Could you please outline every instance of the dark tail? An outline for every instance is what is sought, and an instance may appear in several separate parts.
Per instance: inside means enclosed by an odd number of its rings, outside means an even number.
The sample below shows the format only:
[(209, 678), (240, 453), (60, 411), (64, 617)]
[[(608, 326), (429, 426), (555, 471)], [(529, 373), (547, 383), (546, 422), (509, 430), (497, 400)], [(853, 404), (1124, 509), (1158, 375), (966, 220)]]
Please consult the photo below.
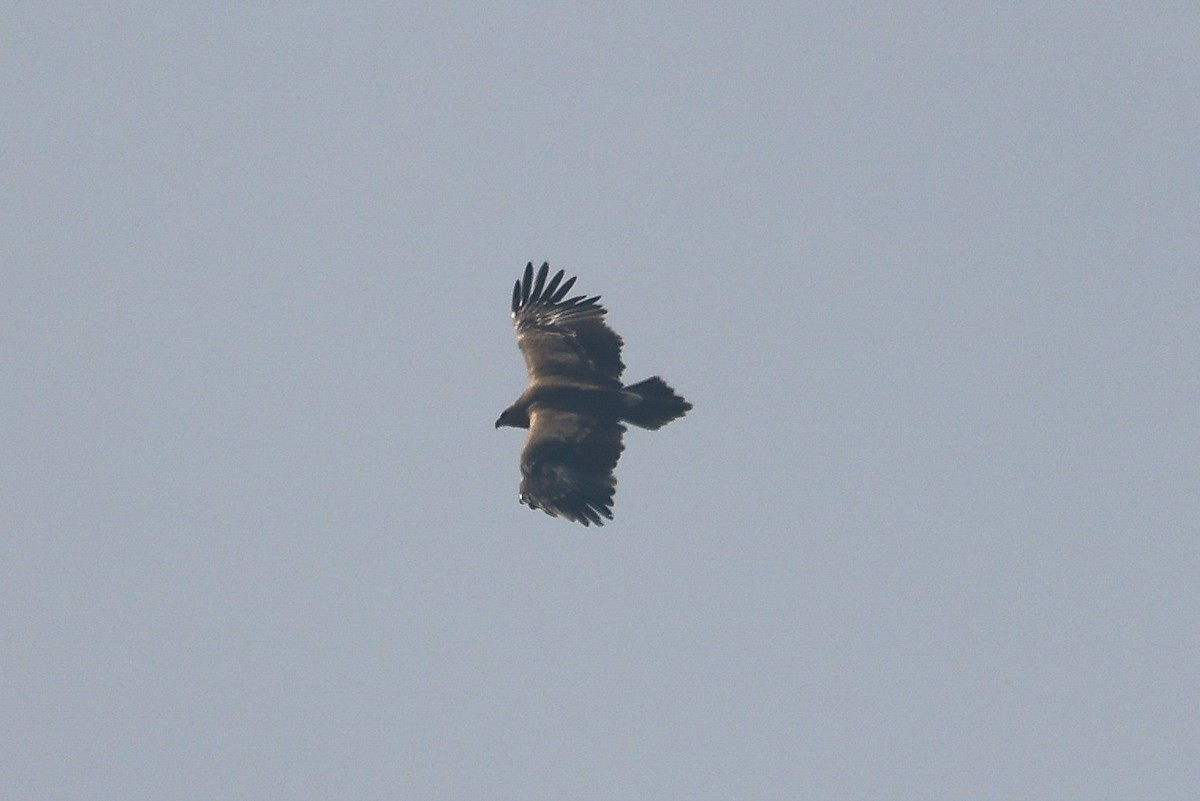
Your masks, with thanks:
[(680, 417), (694, 407), (676, 393), (659, 377), (655, 376), (625, 388), (630, 406), (625, 412), (622, 419), (642, 428), (655, 430)]

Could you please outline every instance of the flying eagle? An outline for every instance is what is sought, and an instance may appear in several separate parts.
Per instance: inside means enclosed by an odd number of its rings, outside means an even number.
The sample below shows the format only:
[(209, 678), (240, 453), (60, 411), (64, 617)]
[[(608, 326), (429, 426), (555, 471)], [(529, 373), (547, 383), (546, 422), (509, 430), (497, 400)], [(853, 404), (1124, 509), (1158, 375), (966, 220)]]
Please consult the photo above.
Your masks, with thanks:
[(610, 519), (616, 480), (613, 473), (623, 447), (624, 422), (655, 431), (693, 408), (658, 376), (624, 387), (620, 379), (624, 366), (619, 355), (624, 340), (604, 323), (605, 309), (598, 302), (600, 297), (566, 296), (577, 278), (563, 281), (564, 271), (560, 270), (547, 282), (549, 265), (545, 262), (535, 276), (531, 262), (513, 288), (511, 308), (518, 344), (527, 365), (529, 384), (517, 400), (501, 414), (495, 425), (530, 429), (521, 457), (520, 503), (586, 525)]

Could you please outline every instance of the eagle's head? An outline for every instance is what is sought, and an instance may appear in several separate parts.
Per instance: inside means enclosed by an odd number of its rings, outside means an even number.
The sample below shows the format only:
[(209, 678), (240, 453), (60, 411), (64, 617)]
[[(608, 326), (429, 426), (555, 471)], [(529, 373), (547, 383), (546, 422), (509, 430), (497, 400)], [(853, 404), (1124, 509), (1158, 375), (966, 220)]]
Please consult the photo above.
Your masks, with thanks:
[(515, 406), (511, 406), (503, 411), (495, 424), (495, 428), (506, 426), (521, 428), (529, 428), (529, 422), (528, 414), (526, 410)]

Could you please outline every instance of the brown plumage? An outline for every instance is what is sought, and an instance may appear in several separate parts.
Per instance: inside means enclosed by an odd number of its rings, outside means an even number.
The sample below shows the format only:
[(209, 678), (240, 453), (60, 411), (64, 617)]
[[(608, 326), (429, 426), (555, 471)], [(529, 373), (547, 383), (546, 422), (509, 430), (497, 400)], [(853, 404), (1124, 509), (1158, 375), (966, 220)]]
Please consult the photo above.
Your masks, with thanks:
[(495, 425), (530, 429), (521, 457), (520, 503), (586, 525), (613, 518), (611, 510), (616, 482), (613, 472), (623, 448), (624, 422), (654, 431), (693, 408), (658, 376), (625, 387), (619, 379), (624, 368), (620, 355), (623, 340), (604, 322), (606, 310), (598, 304), (599, 296), (566, 296), (576, 279), (563, 280), (562, 269), (547, 281), (550, 266), (545, 262), (535, 275), (531, 262), (514, 286), (511, 307), (518, 344), (526, 363), (530, 383), (520, 397), (502, 413)]

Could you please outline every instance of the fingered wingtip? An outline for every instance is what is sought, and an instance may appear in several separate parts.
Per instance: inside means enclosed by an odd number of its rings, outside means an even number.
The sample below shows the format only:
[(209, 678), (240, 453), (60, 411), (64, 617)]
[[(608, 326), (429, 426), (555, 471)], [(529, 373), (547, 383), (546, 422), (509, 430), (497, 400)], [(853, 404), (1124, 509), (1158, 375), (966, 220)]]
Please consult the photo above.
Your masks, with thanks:
[(532, 260), (526, 265), (521, 278), (514, 283), (511, 310), (514, 315), (524, 307), (537, 304), (576, 306), (596, 306), (601, 296), (576, 295), (570, 298), (565, 297), (577, 281), (577, 277), (566, 278), (565, 271), (561, 269), (551, 275), (549, 262), (544, 262), (535, 272)]

